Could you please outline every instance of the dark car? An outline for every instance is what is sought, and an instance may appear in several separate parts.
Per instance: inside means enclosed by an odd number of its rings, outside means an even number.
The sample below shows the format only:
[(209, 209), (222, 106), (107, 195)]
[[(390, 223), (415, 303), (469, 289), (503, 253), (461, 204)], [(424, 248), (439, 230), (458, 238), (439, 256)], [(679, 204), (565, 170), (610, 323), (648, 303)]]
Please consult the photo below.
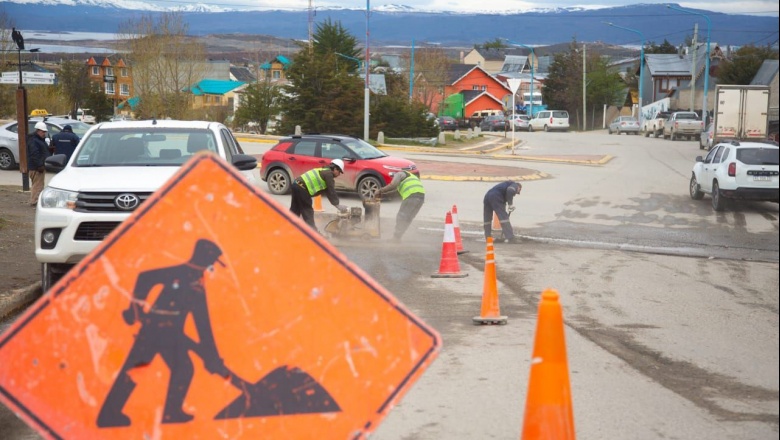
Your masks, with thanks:
[(485, 117), (480, 123), (479, 126), (482, 131), (506, 131), (509, 126), (508, 121), (504, 115), (493, 115)]
[(335, 179), (336, 189), (357, 192), (363, 200), (371, 198), (378, 189), (390, 183), (396, 172), (409, 171), (419, 176), (417, 166), (410, 160), (390, 156), (361, 139), (342, 135), (320, 134), (308, 134), (283, 138), (262, 156), (260, 173), (262, 180), (267, 182), (268, 189), (273, 194), (282, 195), (290, 192), (291, 181), (311, 169), (327, 166), (334, 159), (342, 159), (345, 163), (344, 175)]
[(448, 130), (454, 130), (458, 129), (458, 122), (453, 117), (449, 116), (442, 116), (437, 118), (437, 123), (441, 131)]

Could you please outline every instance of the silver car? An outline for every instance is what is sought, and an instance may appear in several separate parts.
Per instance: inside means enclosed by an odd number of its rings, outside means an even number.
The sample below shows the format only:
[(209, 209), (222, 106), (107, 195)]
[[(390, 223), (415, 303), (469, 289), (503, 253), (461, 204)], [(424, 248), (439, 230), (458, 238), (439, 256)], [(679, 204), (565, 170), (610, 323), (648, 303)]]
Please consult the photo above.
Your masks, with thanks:
[[(15, 121), (0, 126), (0, 170), (11, 170), (17, 168), (19, 163), (18, 130), (18, 123)], [(60, 132), (65, 125), (70, 125), (77, 136), (81, 139), (91, 126), (82, 122), (71, 119), (55, 117), (48, 117), (44, 119), (40, 117), (29, 118), (27, 134), (34, 133), (34, 125), (42, 120), (46, 122), (48, 130), (47, 135), (47, 143), (49, 143), (52, 136)]]
[(608, 132), (610, 135), (614, 133), (621, 134), (621, 133), (638, 135), (640, 131), (640, 126), (638, 121), (636, 118), (629, 116), (619, 116), (610, 123), (608, 127)]

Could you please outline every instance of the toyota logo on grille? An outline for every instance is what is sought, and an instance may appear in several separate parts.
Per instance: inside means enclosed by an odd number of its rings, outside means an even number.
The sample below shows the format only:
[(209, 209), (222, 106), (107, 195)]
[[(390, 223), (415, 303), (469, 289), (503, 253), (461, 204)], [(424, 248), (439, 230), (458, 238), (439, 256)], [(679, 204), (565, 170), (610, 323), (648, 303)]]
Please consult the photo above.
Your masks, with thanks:
[(138, 197), (134, 194), (130, 193), (125, 193), (117, 196), (114, 200), (115, 206), (121, 210), (129, 211), (134, 209), (138, 206), (140, 202)]

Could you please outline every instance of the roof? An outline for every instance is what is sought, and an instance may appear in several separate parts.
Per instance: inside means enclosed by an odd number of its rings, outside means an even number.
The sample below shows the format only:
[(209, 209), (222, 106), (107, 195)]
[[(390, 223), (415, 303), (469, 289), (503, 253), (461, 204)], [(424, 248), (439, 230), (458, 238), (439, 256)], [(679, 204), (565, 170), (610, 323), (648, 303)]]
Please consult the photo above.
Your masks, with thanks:
[(507, 55), (519, 55), (524, 52), (518, 49), (513, 48), (501, 49), (494, 49), (474, 48), (486, 61), (503, 61)]
[(247, 82), (245, 83), (257, 81), (254, 75), (249, 68), (245, 67), (237, 66), (230, 66), (230, 73), (231, 75), (236, 81)]
[(271, 68), (272, 63), (278, 62), (282, 65), (283, 69), (287, 69), (290, 64), (290, 60), (282, 55), (277, 55), (277, 56), (259, 66), (261, 69), (268, 70)]
[(528, 58), (527, 56), (507, 55), (504, 60), (504, 64), (502, 65), (501, 72), (522, 72), (527, 64)]
[(774, 79), (778, 74), (779, 60), (764, 60), (761, 66), (749, 85), (770, 85)]
[(191, 87), (190, 90), (194, 95), (198, 96), (207, 94), (216, 95), (223, 95), (246, 83), (239, 81), (233, 81), (217, 80), (205, 79), (200, 81)]
[[(645, 64), (652, 76), (691, 76), (693, 65), (693, 54), (687, 53), (682, 55), (678, 54), (645, 54)], [(701, 72), (705, 68), (706, 62), (706, 50), (696, 50), (696, 68), (697, 72)]]

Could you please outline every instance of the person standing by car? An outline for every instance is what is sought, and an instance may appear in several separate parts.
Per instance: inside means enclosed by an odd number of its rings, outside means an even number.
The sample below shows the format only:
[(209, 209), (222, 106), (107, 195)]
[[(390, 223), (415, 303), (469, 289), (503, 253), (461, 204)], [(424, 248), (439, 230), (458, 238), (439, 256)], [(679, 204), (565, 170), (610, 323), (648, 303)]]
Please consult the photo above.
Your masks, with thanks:
[(328, 199), (339, 211), (343, 212), (347, 210), (346, 206), (340, 204), (339, 198), (335, 190), (335, 178), (343, 174), (344, 166), (344, 162), (340, 159), (333, 159), (328, 167), (309, 170), (303, 174), (293, 182), (292, 189), (292, 195), (290, 211), (297, 216), (302, 218), (311, 227), (316, 231), (317, 229), (315, 224), (312, 197), (325, 193)]
[(378, 191), (378, 196), (397, 190), (403, 200), (396, 217), (396, 222), (393, 237), (393, 241), (399, 242), (407, 229), (420, 210), (424, 202), (425, 191), (419, 177), (412, 173), (407, 171), (402, 171), (395, 174), (392, 180), (389, 184)]
[(66, 162), (68, 162), (80, 140), (78, 136), (74, 133), (73, 133), (71, 125), (65, 125), (60, 132), (54, 135), (51, 141), (53, 148), (53, 154), (65, 154), (67, 158)]
[(44, 161), (49, 155), (49, 149), (45, 140), (48, 130), (46, 125), (43, 121), (35, 123), (35, 132), (27, 139), (27, 159), (28, 173), (31, 184), (31, 191), (30, 206), (37, 206), (38, 198), (43, 189), (45, 180), (45, 166)]
[(486, 194), (483, 200), (483, 221), (485, 238), (491, 237), (492, 231), (492, 225), (493, 213), (495, 212), (500, 222), (504, 238), (503, 242), (508, 243), (516, 243), (512, 227), (509, 218), (509, 214), (515, 210), (513, 202), (514, 197), (519, 194), (522, 189), (522, 185), (518, 182), (510, 181), (504, 181), (491, 188)]

